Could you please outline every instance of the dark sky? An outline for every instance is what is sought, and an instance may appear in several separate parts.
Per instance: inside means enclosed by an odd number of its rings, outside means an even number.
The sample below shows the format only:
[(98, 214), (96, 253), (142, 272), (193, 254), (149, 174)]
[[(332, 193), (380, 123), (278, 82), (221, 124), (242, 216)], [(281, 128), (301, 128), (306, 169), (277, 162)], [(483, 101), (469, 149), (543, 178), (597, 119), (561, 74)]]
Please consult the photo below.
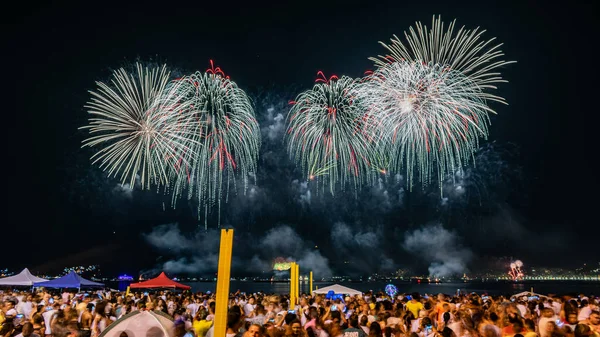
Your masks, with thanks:
[[(3, 23), (5, 116), (10, 118), (5, 124), (5, 195), (4, 256), (11, 256), (0, 267), (53, 269), (86, 260), (99, 261), (110, 271), (132, 271), (152, 265), (157, 254), (140, 236), (158, 225), (177, 222), (194, 229), (194, 216), (184, 208), (164, 213), (153, 195), (137, 192), (132, 200), (115, 200), (113, 184), (88, 163), (89, 152), (79, 148), (85, 135), (76, 129), (86, 123), (87, 115), (83, 107), (96, 80), (108, 80), (111, 70), (139, 60), (163, 62), (184, 72), (207, 69), (209, 59), (214, 59), (243, 89), (255, 93), (263, 86), (282, 93), (290, 87), (310, 88), (318, 70), (357, 77), (372, 66), (367, 58), (384, 52), (376, 41), (387, 41), (394, 34), (400, 35), (417, 20), (429, 24), (433, 14), (441, 14), (445, 22), (455, 18), (470, 29), (480, 26), (502, 43), (507, 59), (518, 61), (502, 70), (509, 83), (499, 87), (510, 106), (495, 106), (498, 116), (493, 117), (490, 140), (517, 149), (507, 165), (521, 173), (518, 182), (507, 180), (512, 186), (499, 186), (507, 191), (491, 202), (502, 205), (478, 220), (468, 221), (469, 226), (507, 226), (505, 220), (491, 221), (499, 212), (519, 221), (519, 230), (489, 245), (473, 243), (486, 235), (470, 237), (468, 228), (451, 224), (462, 222), (454, 218), (445, 226), (456, 229), (475, 253), (502, 257), (519, 251), (519, 258), (536, 264), (569, 266), (574, 263), (598, 261), (597, 174), (591, 163), (598, 161), (593, 114), (597, 111), (598, 67), (594, 49), (598, 31), (592, 6), (571, 1), (554, 6), (545, 1), (508, 3), (504, 2), (311, 1), (270, 3), (221, 1), (208, 4), (199, 1), (193, 6), (172, 2), (124, 4), (108, 4), (104, 2), (60, 3), (40, 7), (31, 3), (11, 13)], [(296, 211), (270, 213), (266, 205), (250, 226), (237, 218), (236, 226), (261, 233), (282, 222), (296, 228), (303, 238), (319, 242), (312, 231), (332, 224), (322, 212)], [(403, 233), (433, 220), (418, 212), (430, 212), (414, 202), (400, 216), (395, 209), (381, 218), (387, 228), (396, 227)], [(470, 217), (472, 207), (466, 204), (463, 216)], [(337, 220), (352, 222), (352, 216), (341, 215)], [(359, 228), (365, 223), (357, 220), (350, 227)]]

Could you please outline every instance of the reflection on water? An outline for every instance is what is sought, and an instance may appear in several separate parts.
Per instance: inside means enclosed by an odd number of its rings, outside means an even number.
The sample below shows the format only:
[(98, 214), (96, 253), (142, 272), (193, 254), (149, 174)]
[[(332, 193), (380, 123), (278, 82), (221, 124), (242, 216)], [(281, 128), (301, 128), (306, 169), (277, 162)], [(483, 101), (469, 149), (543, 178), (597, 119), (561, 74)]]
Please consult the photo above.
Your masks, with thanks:
[(514, 291), (518, 293), (524, 291), (529, 290), (531, 289), (526, 289), (525, 285), (521, 283), (512, 283), (511, 286)]

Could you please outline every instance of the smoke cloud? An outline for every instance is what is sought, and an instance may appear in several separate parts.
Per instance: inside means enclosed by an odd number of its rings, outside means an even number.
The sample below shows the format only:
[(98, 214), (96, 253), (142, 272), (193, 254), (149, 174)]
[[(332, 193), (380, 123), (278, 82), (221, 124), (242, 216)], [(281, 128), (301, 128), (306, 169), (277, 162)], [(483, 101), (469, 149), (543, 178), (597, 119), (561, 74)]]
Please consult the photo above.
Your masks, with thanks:
[[(286, 225), (281, 225), (269, 230), (261, 236), (256, 236), (248, 234), (241, 234), (241, 237), (235, 239), (232, 261), (232, 270), (246, 275), (272, 272), (273, 262), (278, 257), (293, 261), (298, 261), (304, 271), (312, 270), (319, 277), (327, 277), (332, 275), (328, 259), (315, 249), (314, 243), (302, 239), (294, 229)], [(218, 230), (198, 231), (191, 237), (186, 237), (182, 232), (177, 224), (169, 224), (155, 227), (151, 232), (144, 235), (145, 240), (154, 248), (159, 251), (170, 255), (170, 259), (156, 268), (173, 273), (182, 273), (198, 275), (213, 273), (217, 271), (220, 238)]]
[(274, 140), (281, 141), (282, 137), (285, 130), (285, 118), (282, 112), (276, 112), (274, 106), (270, 106), (272, 107), (267, 108), (267, 119), (271, 123), (267, 124), (267, 128), (262, 130), (263, 135), (265, 135), (272, 141), (276, 141)]
[(130, 184), (126, 184), (122, 185), (123, 184), (117, 184), (113, 189), (113, 193), (118, 196), (120, 196), (130, 200), (133, 198), (133, 188), (130, 187)]
[(199, 231), (190, 237), (186, 237), (180, 230), (178, 224), (168, 224), (155, 227), (153, 231), (144, 235), (145, 240), (153, 247), (160, 251), (174, 256), (174, 258), (164, 263), (159, 269), (169, 272), (182, 273), (195, 273), (200, 274), (208, 272), (216, 271), (218, 263), (219, 235), (218, 230)]
[(331, 230), (331, 241), (335, 249), (336, 254), (339, 259), (345, 259), (345, 272), (356, 272), (369, 273), (385, 271), (392, 271), (395, 267), (394, 261), (386, 255), (384, 248), (384, 241), (386, 241), (384, 230), (382, 226), (367, 228), (363, 226), (356, 226), (353, 228), (345, 223), (339, 222), (334, 224)]
[(426, 226), (422, 228), (406, 233), (403, 246), (407, 251), (421, 258), (430, 264), (428, 269), (430, 276), (437, 277), (446, 277), (463, 274), (468, 271), (467, 266), (473, 256), (472, 252), (469, 249), (462, 247), (460, 237), (454, 232), (448, 231), (440, 224)]
[(304, 208), (310, 207), (312, 197), (312, 193), (308, 186), (308, 182), (301, 182), (297, 179), (292, 181), (292, 189), (296, 194), (296, 199), (295, 197), (296, 202), (300, 204)]

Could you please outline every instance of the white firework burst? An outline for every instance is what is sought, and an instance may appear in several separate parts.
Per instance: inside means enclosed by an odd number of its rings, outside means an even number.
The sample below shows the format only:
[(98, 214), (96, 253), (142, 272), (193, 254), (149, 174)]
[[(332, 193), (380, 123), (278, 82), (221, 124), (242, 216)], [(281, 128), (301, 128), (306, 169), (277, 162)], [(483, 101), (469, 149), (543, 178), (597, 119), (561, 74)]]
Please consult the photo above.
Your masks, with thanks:
[(444, 177), (448, 171), (462, 167), (471, 157), (478, 147), (480, 137), (487, 138), (490, 110), (481, 96), (481, 89), (460, 73), (438, 65), (429, 66), (414, 62), (393, 62), (377, 69), (360, 89), (359, 96), (369, 107), (377, 121), (377, 129), (380, 133), (379, 144), (381, 153), (386, 153), (390, 158), (390, 166), (397, 171), (405, 167), (408, 181), (411, 185), (416, 169), (423, 183), (428, 183), (434, 174), (439, 177)]
[(100, 148), (92, 157), (92, 161), (108, 171), (109, 176), (118, 176), (122, 184), (128, 184), (132, 189), (138, 176), (141, 189), (149, 188), (152, 184), (167, 186), (175, 162), (187, 161), (189, 157), (187, 134), (190, 121), (189, 116), (185, 114), (185, 102), (178, 105), (171, 105), (176, 90), (166, 89), (169, 82), (169, 73), (165, 67), (146, 68), (136, 63), (136, 71), (130, 74), (122, 68), (114, 72), (111, 83), (97, 82), (98, 91), (90, 91), (92, 98), (85, 106), (90, 114), (89, 124), (81, 128), (89, 130), (90, 137), (83, 141), (83, 146)]
[(368, 114), (378, 120), (377, 128), (380, 133), (378, 140), (379, 153), (384, 153), (390, 157), (390, 169), (399, 173), (404, 169), (410, 186), (416, 173), (424, 184), (430, 183), (433, 177), (437, 177), (441, 187), (442, 181), (446, 174), (460, 169), (470, 161), (479, 145), (479, 139), (488, 137), (489, 115), (496, 112), (488, 105), (491, 100), (504, 103), (504, 99), (488, 92), (497, 82), (505, 82), (495, 69), (512, 62), (499, 60), (503, 55), (499, 49), (500, 45), (491, 45), (493, 40), (480, 40), (484, 31), (460, 29), (454, 34), (454, 22), (450, 24), (446, 32), (440, 19), (433, 18), (432, 30), (419, 23), (406, 34), (407, 46), (395, 36), (389, 45), (381, 43), (390, 51), (389, 55), (373, 58), (378, 68), (365, 79), (365, 85), (360, 87), (357, 95), (368, 107)]
[[(486, 31), (478, 28), (471, 30), (462, 27), (456, 30), (456, 20), (452, 21), (446, 29), (440, 17), (436, 19), (434, 15), (430, 29), (420, 22), (416, 22), (415, 27), (410, 27), (408, 32), (403, 33), (407, 43), (403, 43), (395, 34), (389, 44), (378, 42), (391, 53), (370, 58), (379, 67), (394, 62), (415, 62), (430, 65), (437, 65), (447, 67), (466, 76), (483, 91), (496, 88), (495, 84), (507, 81), (502, 78), (498, 68), (515, 62), (502, 60), (504, 54), (500, 49), (503, 44), (494, 44), (495, 38), (484, 40), (483, 35)], [(485, 93), (486, 99), (505, 103), (505, 100), (501, 97)]]

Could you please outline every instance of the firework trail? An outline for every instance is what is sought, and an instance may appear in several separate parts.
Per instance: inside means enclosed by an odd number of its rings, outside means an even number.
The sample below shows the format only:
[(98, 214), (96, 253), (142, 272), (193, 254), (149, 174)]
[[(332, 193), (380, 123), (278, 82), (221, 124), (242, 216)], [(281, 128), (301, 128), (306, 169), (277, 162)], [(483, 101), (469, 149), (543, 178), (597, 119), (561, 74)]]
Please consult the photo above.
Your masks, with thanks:
[(369, 164), (372, 160), (373, 152), (370, 148), (369, 141), (369, 135), (364, 132), (373, 128), (364, 128), (369, 121), (364, 114), (364, 109), (356, 99), (354, 95), (360, 82), (347, 76), (326, 78), (323, 73), (319, 71), (316, 83), (312, 89), (306, 91), (297, 96), (296, 100), (291, 102), (292, 106), (287, 117), (287, 132), (286, 137), (288, 154), (300, 165), (306, 180), (315, 180), (322, 186), (328, 185), (332, 195), (337, 185), (343, 190), (348, 183), (357, 188), (366, 180), (370, 173)]
[(88, 126), (81, 127), (89, 130), (90, 137), (83, 141), (83, 147), (100, 147), (99, 151), (92, 156), (93, 163), (108, 171), (109, 176), (120, 176), (121, 184), (127, 184), (133, 189), (137, 176), (142, 189), (149, 188), (153, 184), (159, 186), (163, 185), (168, 186), (173, 161), (186, 162), (190, 158), (184, 154), (188, 152), (188, 127), (191, 120), (185, 113), (187, 104), (171, 105), (172, 97), (176, 92), (177, 84), (168, 89), (169, 73), (165, 66), (150, 69), (136, 63), (136, 71), (130, 74), (122, 68), (114, 72), (112, 80), (109, 84), (97, 82), (98, 92), (90, 91), (92, 98), (85, 106), (91, 116)]
[(510, 264), (510, 268), (508, 272), (508, 274), (513, 280), (514, 281), (522, 280), (524, 276), (524, 274), (522, 270), (523, 264), (521, 260), (516, 260), (516, 261)]
[(446, 31), (441, 20), (434, 17), (431, 30), (419, 23), (405, 34), (407, 45), (403, 44), (395, 35), (389, 44), (381, 43), (391, 54), (370, 59), (375, 62), (377, 69), (366, 77), (364, 85), (357, 90), (357, 96), (368, 108), (367, 114), (377, 120), (376, 129), (380, 132), (376, 142), (379, 148), (378, 153), (388, 153), (390, 169), (399, 173), (405, 171), (408, 185), (412, 186), (416, 175), (425, 186), (436, 177), (442, 186), (443, 177), (467, 164), (479, 146), (479, 138), (488, 138), (489, 115), (496, 112), (487, 104), (491, 101), (505, 103), (504, 99), (487, 91), (494, 89), (496, 83), (505, 82), (496, 69), (510, 63), (499, 59), (503, 56), (498, 45), (492, 45), (493, 39), (485, 41), (480, 38), (484, 31), (459, 29), (455, 34), (453, 21)]
[(259, 128), (251, 102), (246, 93), (227, 77), (219, 67), (214, 67), (211, 60), (211, 67), (204, 73), (199, 72), (177, 79), (177, 94), (170, 97), (174, 99), (172, 105), (182, 104), (186, 106), (186, 114), (195, 121), (188, 124), (187, 138), (185, 144), (192, 154), (189, 162), (176, 166), (174, 178), (173, 201), (174, 206), (179, 196), (187, 192), (187, 199), (197, 198), (199, 215), (203, 212), (206, 220), (209, 210), (216, 204), (220, 212), (221, 203), (224, 198), (226, 203), (230, 189), (234, 189), (236, 173), (240, 177), (246, 191), (250, 174), (256, 172), (258, 155), (261, 141)]

